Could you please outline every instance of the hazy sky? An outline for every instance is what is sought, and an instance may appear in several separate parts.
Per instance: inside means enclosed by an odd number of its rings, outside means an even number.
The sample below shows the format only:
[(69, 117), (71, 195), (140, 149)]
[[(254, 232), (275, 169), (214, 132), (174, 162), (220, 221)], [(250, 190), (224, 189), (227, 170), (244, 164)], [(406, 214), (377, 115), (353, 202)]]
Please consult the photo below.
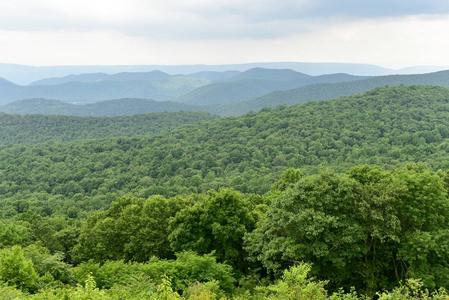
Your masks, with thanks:
[(313, 62), (342, 62), (369, 63), (392, 68), (414, 65), (449, 65), (449, 0), (222, 0), (0, 0), (0, 62), (34, 65), (141, 64), (220, 64), (270, 61)]

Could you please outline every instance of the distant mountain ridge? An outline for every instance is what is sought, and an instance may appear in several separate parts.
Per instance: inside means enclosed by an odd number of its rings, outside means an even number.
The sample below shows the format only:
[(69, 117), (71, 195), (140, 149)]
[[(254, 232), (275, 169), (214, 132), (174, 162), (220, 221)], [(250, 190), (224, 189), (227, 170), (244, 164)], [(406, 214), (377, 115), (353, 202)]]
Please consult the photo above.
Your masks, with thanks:
[[(314, 100), (323, 100), (361, 93), (376, 87), (402, 85), (432, 85), (449, 87), (449, 71), (442, 71), (424, 74), (402, 75), (394, 75), (371, 77), (356, 76), (345, 74), (334, 74), (313, 76), (290, 70), (256, 68), (243, 72), (236, 71), (195, 73), (193, 77), (179, 75), (172, 76), (162, 72), (102, 74), (87, 74), (70, 76), (66, 78), (49, 78), (46, 85), (20, 86), (6, 80), (0, 80), (0, 103), (6, 104), (12, 101), (8, 98), (35, 100), (20, 101), (0, 107), (1, 110), (11, 113), (26, 114), (34, 113), (45, 114), (65, 114), (81, 116), (102, 115), (114, 116), (146, 112), (189, 110), (200, 110), (225, 116), (245, 114), (250, 111), (257, 111), (266, 106), (273, 107), (283, 104), (292, 104)], [(37, 101), (38, 98), (57, 99), (61, 101), (93, 105), (66, 105), (56, 102)], [(159, 104), (147, 99), (157, 100), (172, 99), (171, 102)], [(68, 80), (80, 80), (85, 82), (68, 82), (56, 84)], [(121, 99), (108, 102), (111, 99)], [(92, 104), (103, 101), (104, 103)]]
[(239, 102), (260, 96), (275, 91), (289, 90), (313, 83), (351, 81), (365, 79), (370, 77), (355, 76), (344, 74), (335, 74), (316, 76), (312, 76), (288, 69), (282, 70), (258, 68), (254, 68), (222, 81), (203, 86), (189, 92), (172, 100), (182, 103), (186, 103), (194, 105), (208, 105), (234, 103)]
[(64, 77), (59, 77), (43, 79), (29, 84), (30, 86), (39, 85), (55, 85), (67, 83), (72, 82), (89, 82), (93, 83), (103, 81), (149, 81), (167, 79), (171, 77), (169, 74), (159, 71), (152, 71), (150, 72), (125, 72), (109, 75), (111, 74), (99, 73), (91, 73), (76, 75), (71, 75)]
[[(56, 99), (67, 102), (82, 103), (91, 103), (106, 100), (122, 98), (143, 98), (164, 101), (182, 95), (194, 89), (210, 83), (207, 79), (182, 76), (173, 76), (160, 72), (150, 72), (148, 73), (120, 73), (112, 75), (98, 74), (86, 74), (75, 76), (71, 76), (64, 78), (53, 78), (42, 81), (45, 84), (25, 86), (16, 85), (5, 80), (0, 87), (0, 105), (4, 104), (17, 100), (33, 98), (39, 98)], [(69, 80), (79, 80), (77, 81), (67, 81)]]
[[(195, 75), (204, 77), (193, 77), (181, 75), (172, 75), (159, 71), (130, 73), (124, 72), (110, 75), (103, 73), (72, 75), (60, 78), (50, 78), (34, 82), (27, 86), (20, 86), (6, 81), (7, 88), (0, 88), (0, 105), (18, 100), (38, 98), (53, 99), (80, 104), (92, 103), (100, 101), (123, 98), (141, 98), (161, 101), (169, 100), (196, 105), (219, 104), (238, 102), (260, 96), (273, 91), (293, 89), (305, 85), (318, 82), (334, 82), (363, 79), (368, 77), (360, 77), (344, 74), (337, 74), (317, 76), (312, 76), (287, 69), (273, 69), (256, 68), (241, 72), (234, 71), (219, 73), (199, 73)], [(213, 77), (216, 82), (212, 83), (207, 77)]]
[(286, 81), (301, 80), (312, 77), (306, 74), (289, 69), (271, 69), (256, 67), (243, 72), (235, 76), (230, 78), (231, 80), (250, 79), (269, 80)]
[(365, 92), (377, 87), (405, 85), (428, 85), (445, 87), (449, 87), (449, 71), (440, 71), (435, 73), (407, 75), (396, 75), (380, 76), (362, 80), (332, 83), (327, 83), (313, 84), (285, 91), (277, 91), (252, 99), (231, 104), (209, 107), (207, 111), (219, 114), (224, 116), (241, 115), (251, 111), (257, 111), (265, 107), (275, 107), (279, 105), (290, 105), (315, 100), (326, 100)]
[(366, 76), (378, 76), (392, 74), (417, 73), (423, 73), (449, 69), (449, 67), (441, 66), (412, 66), (407, 68), (396, 70), (390, 69), (368, 64), (346, 63), (316, 63), (294, 62), (259, 62), (255, 63), (230, 64), (218, 65), (206, 65), (202, 64), (194, 65), (104, 65), (82, 66), (31, 66), (12, 64), (0, 63), (0, 76), (9, 80), (17, 84), (25, 85), (46, 78), (59, 77), (63, 77), (74, 74), (93, 73), (100, 73), (113, 74), (123, 72), (148, 72), (158, 70), (172, 75), (181, 74), (191, 74), (201, 72), (245, 71), (257, 67), (276, 69), (289, 69), (315, 76), (319, 75), (337, 73), (345, 73), (353, 75)]
[(204, 78), (209, 80), (213, 83), (215, 82), (219, 82), (228, 80), (237, 75), (241, 73), (240, 71), (231, 70), (229, 71), (218, 72), (216, 71), (210, 71), (198, 72), (190, 74), (186, 76), (197, 78)]

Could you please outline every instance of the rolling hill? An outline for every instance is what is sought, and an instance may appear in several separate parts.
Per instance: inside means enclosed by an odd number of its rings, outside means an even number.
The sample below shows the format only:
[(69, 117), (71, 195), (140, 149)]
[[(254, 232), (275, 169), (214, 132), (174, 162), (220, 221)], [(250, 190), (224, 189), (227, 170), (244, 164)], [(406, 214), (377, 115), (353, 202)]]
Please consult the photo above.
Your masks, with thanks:
[(186, 76), (197, 78), (204, 78), (210, 80), (212, 83), (217, 82), (226, 81), (242, 72), (237, 71), (234, 71), (230, 70), (231, 71), (216, 72), (218, 71), (208, 71), (193, 73)]
[(103, 73), (91, 73), (75, 75), (71, 75), (64, 77), (59, 77), (43, 79), (29, 84), (29, 86), (38, 85), (55, 85), (67, 83), (72, 82), (89, 82), (93, 83), (103, 81), (149, 81), (167, 79), (172, 76), (168, 74), (158, 71), (154, 71), (150, 72), (123, 72), (111, 75)]
[(153, 134), (165, 130), (169, 130), (184, 125), (217, 118), (218, 116), (203, 112), (190, 112), (183, 111), (179, 112), (167, 112), (144, 114), (139, 114), (131, 116), (107, 117), (90, 117), (35, 115), (19, 115), (0, 113), (0, 145), (13, 144), (24, 144), (41, 143), (47, 141), (69, 141), (85, 139), (93, 139), (122, 136), (133, 136)]
[[(146, 136), (79, 140), (71, 142), (50, 142), (33, 145), (10, 145), (0, 147), (0, 175), (3, 181), (0, 185), (4, 202), (35, 197), (40, 193), (49, 193), (53, 196), (81, 193), (88, 198), (98, 192), (113, 193), (124, 191), (128, 194), (143, 197), (154, 194), (173, 195), (201, 192), (226, 186), (245, 192), (265, 193), (288, 167), (301, 168), (307, 175), (330, 167), (336, 171), (346, 171), (354, 165), (375, 164), (387, 169), (404, 165), (410, 162), (425, 162), (432, 170), (449, 169), (449, 88), (429, 86), (399, 86), (377, 88), (366, 93), (324, 101), (312, 101), (291, 106), (279, 106), (274, 109), (266, 108), (257, 113), (249, 113), (240, 117), (221, 118), (183, 126), (161, 133)], [(110, 123), (106, 126), (95, 125), (104, 118), (88, 118), (90, 125), (70, 121), (79, 119), (74, 117), (28, 116), (10, 116), (11, 120), (8, 124), (18, 123), (35, 118), (30, 124), (29, 136), (36, 139), (49, 134), (44, 126), (50, 126), (48, 120), (55, 118), (61, 120), (58, 126), (51, 126), (67, 139), (73, 136), (88, 137), (89, 130), (109, 130), (121, 127), (116, 118), (106, 118)], [(3, 132), (0, 137), (18, 139), (16, 127), (7, 134)], [(50, 170), (53, 176), (41, 176), (42, 170)], [(135, 116), (125, 118), (133, 125)], [(17, 193), (19, 185), (23, 193)]]
[(20, 100), (9, 103), (0, 107), (0, 111), (11, 114), (17, 114), (21, 115), (30, 114), (55, 115), (86, 116), (120, 116), (138, 114), (142, 114), (158, 112), (191, 111), (197, 111), (201, 110), (198, 106), (194, 106), (170, 101), (157, 101), (145, 99), (138, 99), (128, 98), (126, 99), (121, 99), (96, 102), (91, 104), (77, 105), (57, 100), (41, 99), (32, 99)]
[[(46, 84), (42, 85), (19, 86), (11, 83), (5, 88), (0, 88), (0, 104), (5, 104), (13, 101), (34, 98), (38, 98), (57, 99), (65, 102), (82, 103), (91, 103), (106, 100), (122, 98), (143, 98), (157, 100), (166, 100), (179, 96), (199, 87), (210, 83), (208, 79), (194, 78), (183, 76), (170, 76), (160, 72), (152, 72), (148, 73), (123, 73), (107, 76), (100, 80), (103, 74), (83, 75), (62, 79), (53, 79), (46, 81)], [(76, 81), (64, 82), (74, 77), (78, 78), (82, 81)]]
[(303, 80), (312, 77), (312, 76), (302, 73), (294, 71), (290, 69), (275, 69), (257, 68), (253, 68), (230, 78), (230, 80), (252, 79), (269, 80), (284, 81), (288, 81)]
[(265, 107), (274, 107), (285, 104), (289, 105), (297, 103), (301, 103), (313, 100), (324, 100), (361, 93), (377, 87), (387, 86), (410, 85), (432, 85), (445, 87), (449, 87), (449, 71), (441, 71), (432, 73), (408, 75), (394, 75), (374, 77), (362, 80), (332, 83), (313, 84), (290, 90), (273, 92), (253, 99), (237, 103), (208, 107), (207, 111), (219, 114), (224, 116), (241, 115), (251, 111), (257, 111)]
[(189, 74), (201, 72), (214, 72), (237, 71), (243, 72), (249, 69), (258, 67), (274, 69), (290, 69), (312, 75), (318, 75), (336, 73), (343, 73), (366, 76), (374, 76), (399, 73), (399, 71), (384, 68), (373, 65), (359, 64), (335, 63), (313, 63), (279, 62), (275, 63), (265, 62), (260, 63), (237, 64), (225, 65), (119, 65), (111, 65), (107, 66), (103, 65), (83, 66), (39, 66), (41, 67), (12, 64), (0, 64), (0, 76), (18, 84), (25, 85), (45, 78), (62, 77), (73, 74), (100, 73), (113, 74), (123, 72), (148, 72), (158, 70), (172, 75), (181, 74)]
[(358, 80), (364, 79), (368, 77), (361, 77), (344, 74), (336, 74), (316, 76), (311, 76), (291, 70), (283, 70), (256, 68), (241, 73), (228, 79), (228, 80), (214, 83), (200, 87), (173, 100), (178, 102), (196, 105), (210, 105), (232, 103), (239, 102), (260, 96), (275, 91), (279, 91), (288, 90), (314, 83), (325, 82), (336, 82)]

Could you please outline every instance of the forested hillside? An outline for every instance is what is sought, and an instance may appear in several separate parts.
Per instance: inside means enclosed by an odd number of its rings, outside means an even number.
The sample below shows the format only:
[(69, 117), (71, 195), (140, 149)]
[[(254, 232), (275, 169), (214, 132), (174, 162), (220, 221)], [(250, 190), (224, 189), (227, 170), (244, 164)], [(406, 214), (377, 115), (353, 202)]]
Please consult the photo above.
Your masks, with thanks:
[(241, 115), (251, 111), (257, 111), (267, 106), (273, 108), (279, 105), (289, 105), (306, 102), (312, 100), (325, 100), (361, 93), (372, 89), (376, 87), (406, 85), (431, 85), (449, 87), (449, 71), (442, 71), (433, 73), (414, 75), (398, 75), (382, 76), (361, 80), (331, 83), (333, 82), (328, 80), (327, 83), (313, 84), (286, 91), (276, 91), (250, 100), (242, 101), (238, 103), (226, 104), (208, 109), (208, 111), (219, 114), (224, 116)]
[(131, 116), (109, 117), (80, 117), (60, 116), (27, 115), (23, 116), (7, 114), (0, 114), (0, 145), (13, 144), (28, 144), (41, 143), (49, 140), (54, 141), (67, 141), (104, 138), (109, 137), (147, 135), (175, 128), (185, 124), (190, 124), (205, 120), (217, 118), (218, 116), (203, 112), (184, 112), (166, 112), (147, 114), (139, 114)]
[[(201, 192), (222, 187), (230, 187), (243, 192), (265, 193), (287, 167), (301, 168), (308, 175), (329, 168), (342, 172), (357, 164), (374, 164), (387, 168), (404, 165), (408, 162), (420, 162), (428, 164), (433, 170), (449, 168), (447, 157), (449, 132), (449, 90), (445, 88), (412, 86), (408, 87), (379, 88), (363, 94), (329, 101), (310, 102), (293, 106), (281, 106), (273, 110), (267, 108), (257, 114), (253, 113), (237, 118), (224, 118), (181, 127), (170, 132), (142, 137), (118, 138), (57, 143), (53, 141), (44, 144), (5, 146), (0, 150), (0, 169), (7, 180), (1, 186), (5, 198), (25, 199), (43, 191), (47, 198), (60, 194), (67, 196), (80, 192), (89, 197), (98, 194), (98, 189), (112, 193), (125, 191), (140, 196), (159, 194), (170, 196), (182, 193)], [(89, 137), (87, 126), (68, 125), (80, 136)], [(54, 169), (52, 177), (42, 176), (42, 169)], [(43, 121), (43, 117), (29, 116)], [(10, 117), (14, 121), (23, 117)], [(123, 118), (132, 122), (133, 117)]]
[[(142, 299), (329, 299), (337, 300), (376, 299), (447, 299), (448, 278), (449, 240), (449, 89), (435, 86), (398, 86), (376, 88), (364, 93), (331, 100), (267, 108), (238, 117), (212, 119), (145, 136), (121, 137), (61, 142), (53, 140), (37, 144), (10, 144), (0, 146), (0, 258), (1, 294), (13, 299)], [(11, 124), (30, 117), (29, 125), (50, 116), (5, 116)], [(73, 134), (85, 132), (86, 126), (73, 126)]]
[[(23, 114), (27, 113), (64, 114), (81, 116), (122, 115), (162, 111), (197, 110), (205, 111), (223, 116), (233, 116), (242, 115), (250, 111), (257, 111), (265, 107), (275, 107), (279, 105), (290, 105), (315, 100), (326, 100), (364, 92), (376, 87), (406, 85), (431, 85), (449, 87), (449, 71), (411, 75), (396, 75), (373, 77), (361, 77), (344, 74), (335, 74), (312, 76), (290, 70), (279, 70), (256, 68), (236, 74), (232, 71), (228, 72), (210, 72), (194, 74), (199, 77), (179, 76), (171, 76), (161, 72), (137, 73), (120, 73), (113, 75), (101, 74), (91, 74), (75, 75), (62, 78), (52, 78), (45, 80), (40, 84), (28, 86), (19, 86), (4, 80), (0, 82), (1, 92), (0, 103), (7, 104), (0, 108), (4, 112)], [(89, 105), (75, 107), (61, 104), (32, 100), (22, 100), (29, 98), (44, 98)], [(174, 102), (155, 103), (149, 99), (160, 101), (170, 99)], [(110, 102), (105, 100), (126, 98)], [(21, 101), (9, 103), (17, 98)], [(137, 100), (131, 98), (143, 98)]]
[(57, 100), (43, 99), (33, 99), (19, 100), (0, 106), (0, 111), (12, 114), (21, 114), (63, 115), (80, 116), (120, 116), (160, 112), (198, 111), (200, 111), (201, 107), (170, 101), (157, 101), (146, 99), (136, 99), (129, 98), (113, 100), (101, 101), (94, 103), (81, 105), (77, 105)]

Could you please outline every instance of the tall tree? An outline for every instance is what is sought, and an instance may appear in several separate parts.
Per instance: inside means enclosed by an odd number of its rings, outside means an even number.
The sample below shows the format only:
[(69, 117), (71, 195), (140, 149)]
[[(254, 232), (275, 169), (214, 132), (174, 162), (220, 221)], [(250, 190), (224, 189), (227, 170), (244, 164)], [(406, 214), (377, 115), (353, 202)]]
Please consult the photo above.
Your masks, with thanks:
[(233, 266), (237, 272), (243, 272), (247, 263), (245, 260), (247, 254), (243, 247), (243, 236), (254, 228), (256, 219), (256, 215), (250, 202), (239, 193), (229, 189), (223, 189), (218, 192), (214, 191), (210, 191), (206, 198), (192, 206), (188, 207), (177, 213), (170, 223), (170, 231), (169, 240), (174, 251), (185, 251), (189, 250), (194, 251), (200, 254), (206, 254), (213, 251), (219, 262), (225, 262)]
[(247, 247), (253, 259), (261, 261), (267, 268), (277, 272), (301, 261), (313, 263), (312, 274), (322, 279), (330, 280), (329, 286), (335, 289), (339, 287), (349, 288), (353, 286), (371, 297), (378, 290), (392, 287), (401, 280), (411, 277), (422, 277), (426, 286), (431, 288), (447, 285), (449, 249), (446, 240), (449, 224), (449, 204), (442, 182), (438, 176), (422, 168), (412, 166), (390, 172), (381, 172), (378, 168), (360, 167), (352, 170), (349, 175), (327, 172), (301, 178), (293, 188), (288, 189), (272, 201), (266, 217), (253, 232), (246, 236)]

